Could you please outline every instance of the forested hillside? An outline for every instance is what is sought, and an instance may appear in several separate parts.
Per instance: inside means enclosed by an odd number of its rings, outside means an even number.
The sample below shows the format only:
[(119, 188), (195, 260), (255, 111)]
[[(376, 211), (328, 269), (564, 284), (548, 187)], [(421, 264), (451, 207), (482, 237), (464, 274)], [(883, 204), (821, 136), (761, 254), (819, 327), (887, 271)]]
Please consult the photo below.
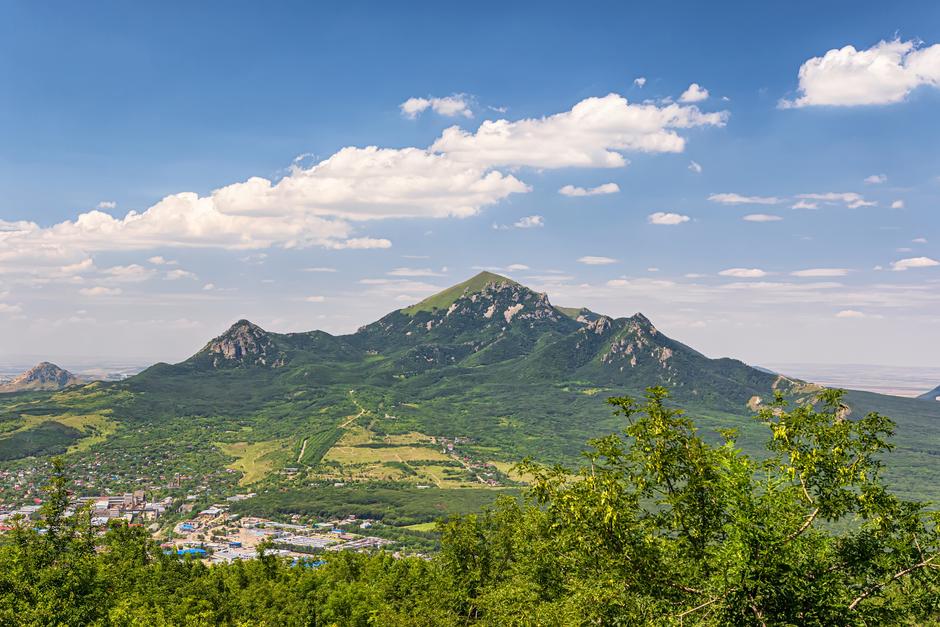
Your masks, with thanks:
[(830, 625), (923, 624), (937, 621), (940, 546), (936, 515), (894, 496), (881, 479), (881, 460), (890, 464), (891, 420), (875, 413), (855, 421), (844, 420), (840, 394), (825, 393), (817, 406), (788, 407), (782, 397), (760, 413), (756, 422), (766, 436), (769, 458), (763, 463), (741, 453), (730, 430), (716, 446), (702, 440), (691, 418), (666, 406), (666, 390), (653, 387), (642, 403), (626, 397), (610, 398), (623, 430), (593, 442), (578, 474), (527, 462), (534, 481), (523, 502), (505, 498), (490, 509), (441, 522), (442, 552), (429, 559), (342, 553), (305, 561), (287, 561), (261, 551), (259, 560), (207, 567), (196, 561), (162, 553), (142, 529), (116, 522), (100, 542), (90, 531), (86, 514), (63, 517), (69, 499), (63, 465), (54, 466), (40, 528), (18, 523), (0, 553), (0, 623), (23, 625), (532, 625), (729, 625)]

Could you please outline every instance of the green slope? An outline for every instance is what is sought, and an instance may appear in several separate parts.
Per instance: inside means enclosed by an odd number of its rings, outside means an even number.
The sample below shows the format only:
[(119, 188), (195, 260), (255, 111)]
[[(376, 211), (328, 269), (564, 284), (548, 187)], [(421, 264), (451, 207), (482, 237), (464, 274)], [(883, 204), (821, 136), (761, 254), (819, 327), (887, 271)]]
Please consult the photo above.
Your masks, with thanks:
[[(221, 495), (240, 479), (224, 469), (233, 463), (231, 450), (285, 450), (266, 459), (272, 486), (284, 481), (278, 473), (285, 466), (318, 467), (349, 425), (367, 427), (379, 439), (418, 433), (438, 438), (464, 438), (467, 456), (499, 462), (514, 462), (526, 456), (568, 464), (577, 458), (585, 440), (620, 429), (620, 419), (612, 417), (604, 402), (607, 395), (640, 394), (649, 385), (665, 385), (674, 391), (673, 402), (691, 412), (710, 431), (731, 427), (741, 431), (741, 445), (758, 454), (763, 445), (747, 404), (770, 398), (776, 388), (797, 399), (811, 396), (813, 387), (728, 359), (712, 359), (662, 334), (642, 315), (616, 319), (596, 315), (578, 322), (573, 310), (555, 308), (546, 297), (496, 274), (483, 273), (407, 309), (392, 313), (348, 336), (334, 336), (320, 331), (276, 335), (242, 320), (180, 365), (159, 364), (123, 382), (75, 388), (66, 393), (40, 393), (0, 396), (0, 449), (7, 451), (7, 465), (20, 463), (25, 455), (61, 452), (74, 435), (50, 424), (35, 434), (43, 446), (20, 447), (11, 437), (36, 419), (107, 412), (117, 427), (68, 455), (75, 465), (110, 477), (116, 491), (139, 475), (208, 477)], [(892, 479), (908, 495), (940, 499), (940, 472), (933, 470), (940, 451), (940, 403), (858, 392), (847, 397), (854, 413), (877, 410), (898, 420), (898, 432)]]

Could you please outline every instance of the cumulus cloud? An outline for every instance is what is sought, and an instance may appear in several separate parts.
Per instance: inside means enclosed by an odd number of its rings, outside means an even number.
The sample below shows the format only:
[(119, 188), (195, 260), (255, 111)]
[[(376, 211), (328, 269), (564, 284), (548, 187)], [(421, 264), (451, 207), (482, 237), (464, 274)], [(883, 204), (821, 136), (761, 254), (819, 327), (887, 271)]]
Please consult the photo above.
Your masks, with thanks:
[(838, 49), (831, 49), (821, 57), (814, 57), (803, 63), (799, 71), (799, 96), (794, 100), (780, 100), (779, 107), (786, 108), (813, 106), (850, 106), (900, 103), (918, 86), (926, 85), (936, 87), (940, 84), (940, 44), (921, 48), (916, 41), (882, 41), (866, 50), (858, 50), (851, 45)]
[(542, 216), (538, 215), (533, 215), (529, 216), (526, 216), (513, 223), (513, 227), (523, 229), (543, 227), (544, 225), (544, 220)]
[(175, 269), (167, 272), (165, 276), (165, 280), (180, 280), (185, 279), (194, 280), (198, 279), (197, 275), (192, 272), (180, 269)]
[(922, 257), (906, 258), (891, 263), (892, 270), (897, 271), (905, 271), (909, 269), (932, 267), (940, 265), (940, 261), (935, 260), (929, 257), (921, 256)]
[(580, 197), (618, 193), (620, 189), (616, 183), (607, 183), (591, 188), (578, 187), (571, 185), (566, 185), (559, 189), (559, 194), (570, 197)]
[(750, 214), (743, 216), (743, 220), (751, 222), (770, 222), (784, 220), (781, 216), (770, 214)]
[[(825, 193), (814, 193), (798, 194), (797, 198), (810, 201), (819, 201), (829, 204), (842, 204), (851, 209), (867, 206), (876, 206), (878, 202), (872, 201), (867, 201), (864, 197), (857, 193), (853, 192), (827, 192)], [(817, 208), (817, 203), (811, 202), (812, 206), (798, 208)]]
[(685, 150), (685, 139), (676, 131), (701, 126), (724, 126), (728, 117), (728, 112), (704, 113), (694, 106), (684, 106), (673, 103), (662, 106), (650, 103), (632, 104), (620, 94), (583, 99), (570, 110), (545, 117), (510, 121), (506, 120), (484, 121), (474, 133), (455, 126), (445, 130), (442, 135), (432, 146), (433, 151), (447, 154), (451, 159), (484, 167), (509, 166), (527, 166), (541, 168), (582, 167), (623, 167), (628, 163), (621, 151), (676, 153)]
[(818, 209), (818, 203), (805, 200), (799, 200), (790, 207), (794, 209), (815, 210)]
[(464, 94), (455, 94), (447, 97), (431, 97), (427, 98), (413, 97), (402, 103), (399, 107), (403, 116), (409, 119), (414, 119), (423, 112), (430, 109), (439, 115), (446, 117), (452, 117), (461, 116), (467, 118), (473, 118), (470, 98)]
[(768, 275), (768, 273), (760, 269), (754, 268), (731, 268), (720, 271), (718, 275), (737, 278), (760, 278)]
[(137, 264), (132, 264), (121, 266), (115, 266), (104, 269), (100, 272), (114, 282), (143, 282), (153, 277), (156, 272), (152, 269), (146, 268)]
[(807, 269), (790, 272), (791, 276), (802, 277), (836, 277), (848, 275), (849, 271), (843, 268), (810, 268), (812, 269)]
[(891, 203), (890, 208), (893, 209), (902, 209), (906, 206), (903, 200), (896, 200)]
[(859, 319), (867, 317), (863, 312), (857, 310), (847, 309), (846, 310), (842, 310), (835, 314), (835, 318), (852, 319)]
[(113, 201), (100, 201), (96, 206), (97, 209), (102, 210), (114, 209), (117, 205), (117, 203)]
[(634, 82), (634, 85), (641, 88), (646, 84), (647, 80), (646, 78), (641, 76), (634, 79), (633, 84)]
[(884, 174), (876, 174), (866, 177), (863, 182), (870, 185), (877, 184), (884, 184), (887, 180), (887, 176)]
[[(391, 247), (390, 240), (358, 234), (362, 222), (387, 219), (468, 217), (515, 194), (531, 191), (517, 176), (494, 169), (503, 166), (563, 167), (584, 166), (616, 167), (627, 164), (622, 151), (677, 152), (685, 148), (681, 130), (703, 126), (723, 126), (728, 113), (703, 113), (693, 106), (630, 103), (620, 95), (613, 95), (582, 100), (568, 111), (540, 118), (488, 121), (472, 134), (455, 127), (446, 130), (431, 148), (348, 147), (308, 166), (304, 160), (293, 163), (286, 175), (276, 181), (255, 176), (202, 195), (190, 192), (172, 193), (146, 209), (115, 216), (95, 208), (58, 224), (43, 226), (31, 221), (0, 221), (0, 272), (62, 274), (61, 268), (88, 260), (97, 253), (186, 247), (237, 250), (320, 247), (335, 250)], [(428, 107), (447, 115), (462, 115), (460, 107), (447, 99), (429, 99)], [(514, 224), (520, 229), (542, 226), (541, 216), (529, 216)], [(150, 257), (152, 265), (170, 265), (164, 257)], [(611, 183), (594, 189), (599, 193), (612, 191)], [(407, 110), (416, 110), (425, 105), (412, 103)]]
[(656, 225), (678, 225), (689, 221), (691, 217), (682, 214), (667, 212), (654, 212), (647, 217), (647, 221), (651, 224)]
[(617, 263), (617, 260), (609, 257), (599, 256), (584, 256), (576, 260), (580, 263), (587, 265), (607, 265)]
[(692, 160), (688, 167), (689, 170), (697, 174), (702, 174), (703, 168), (700, 164), (693, 160)]
[(708, 200), (718, 203), (725, 204), (751, 204), (770, 205), (779, 203), (782, 200), (776, 197), (752, 196), (748, 196), (735, 193), (716, 193), (709, 195)]
[(689, 103), (698, 102), (706, 100), (709, 96), (708, 90), (696, 83), (692, 83), (680, 96), (679, 101), (685, 103)]

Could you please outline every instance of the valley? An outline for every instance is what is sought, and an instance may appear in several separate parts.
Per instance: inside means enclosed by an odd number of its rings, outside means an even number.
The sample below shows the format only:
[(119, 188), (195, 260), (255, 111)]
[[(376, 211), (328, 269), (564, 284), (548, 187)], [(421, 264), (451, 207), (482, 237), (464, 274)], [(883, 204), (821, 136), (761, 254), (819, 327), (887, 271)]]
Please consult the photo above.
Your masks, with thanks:
[[(442, 515), (477, 509), (501, 494), (515, 494), (527, 481), (513, 466), (526, 457), (570, 466), (578, 461), (586, 440), (623, 429), (605, 403), (608, 395), (640, 395), (651, 384), (669, 388), (673, 403), (694, 416), (707, 438), (717, 440), (719, 430), (733, 428), (744, 451), (763, 456), (763, 427), (750, 416), (777, 391), (795, 403), (808, 401), (822, 388), (729, 359), (712, 359), (662, 334), (642, 314), (616, 319), (579, 308), (557, 309), (546, 297), (499, 275), (483, 273), (411, 307), (394, 312), (346, 337), (317, 332), (278, 335), (241, 320), (183, 363), (155, 365), (125, 380), (72, 386), (60, 391), (31, 390), (0, 395), (0, 508), (8, 512), (41, 498), (36, 480), (53, 455), (64, 455), (80, 494), (116, 494), (144, 490), (154, 501), (169, 498), (172, 504), (154, 530), (164, 534), (190, 510), (212, 507), (239, 493), (255, 495), (232, 506), (241, 514), (315, 523), (318, 518), (354, 515), (419, 529)], [(940, 403), (854, 391), (846, 396), (852, 417), (878, 410), (898, 422), (888, 479), (902, 495), (937, 500), (940, 474), (934, 461), (940, 452)]]

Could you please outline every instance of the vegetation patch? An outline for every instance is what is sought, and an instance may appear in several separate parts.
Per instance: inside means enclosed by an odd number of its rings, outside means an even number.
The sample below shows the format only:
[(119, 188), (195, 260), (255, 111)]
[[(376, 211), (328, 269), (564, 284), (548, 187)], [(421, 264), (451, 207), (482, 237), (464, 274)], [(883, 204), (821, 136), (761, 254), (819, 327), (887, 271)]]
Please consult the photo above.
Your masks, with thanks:
[(6, 437), (0, 439), (0, 461), (12, 460), (41, 455), (57, 455), (65, 452), (68, 447), (84, 436), (83, 432), (75, 428), (67, 426), (57, 421), (46, 420), (31, 428), (17, 431)]
[(287, 441), (282, 440), (275, 440), (251, 443), (245, 442), (217, 444), (224, 454), (237, 458), (227, 467), (241, 472), (243, 476), (239, 482), (240, 485), (247, 485), (255, 482), (263, 478), (273, 471), (281, 462), (285, 461), (285, 453), (288, 449)]

